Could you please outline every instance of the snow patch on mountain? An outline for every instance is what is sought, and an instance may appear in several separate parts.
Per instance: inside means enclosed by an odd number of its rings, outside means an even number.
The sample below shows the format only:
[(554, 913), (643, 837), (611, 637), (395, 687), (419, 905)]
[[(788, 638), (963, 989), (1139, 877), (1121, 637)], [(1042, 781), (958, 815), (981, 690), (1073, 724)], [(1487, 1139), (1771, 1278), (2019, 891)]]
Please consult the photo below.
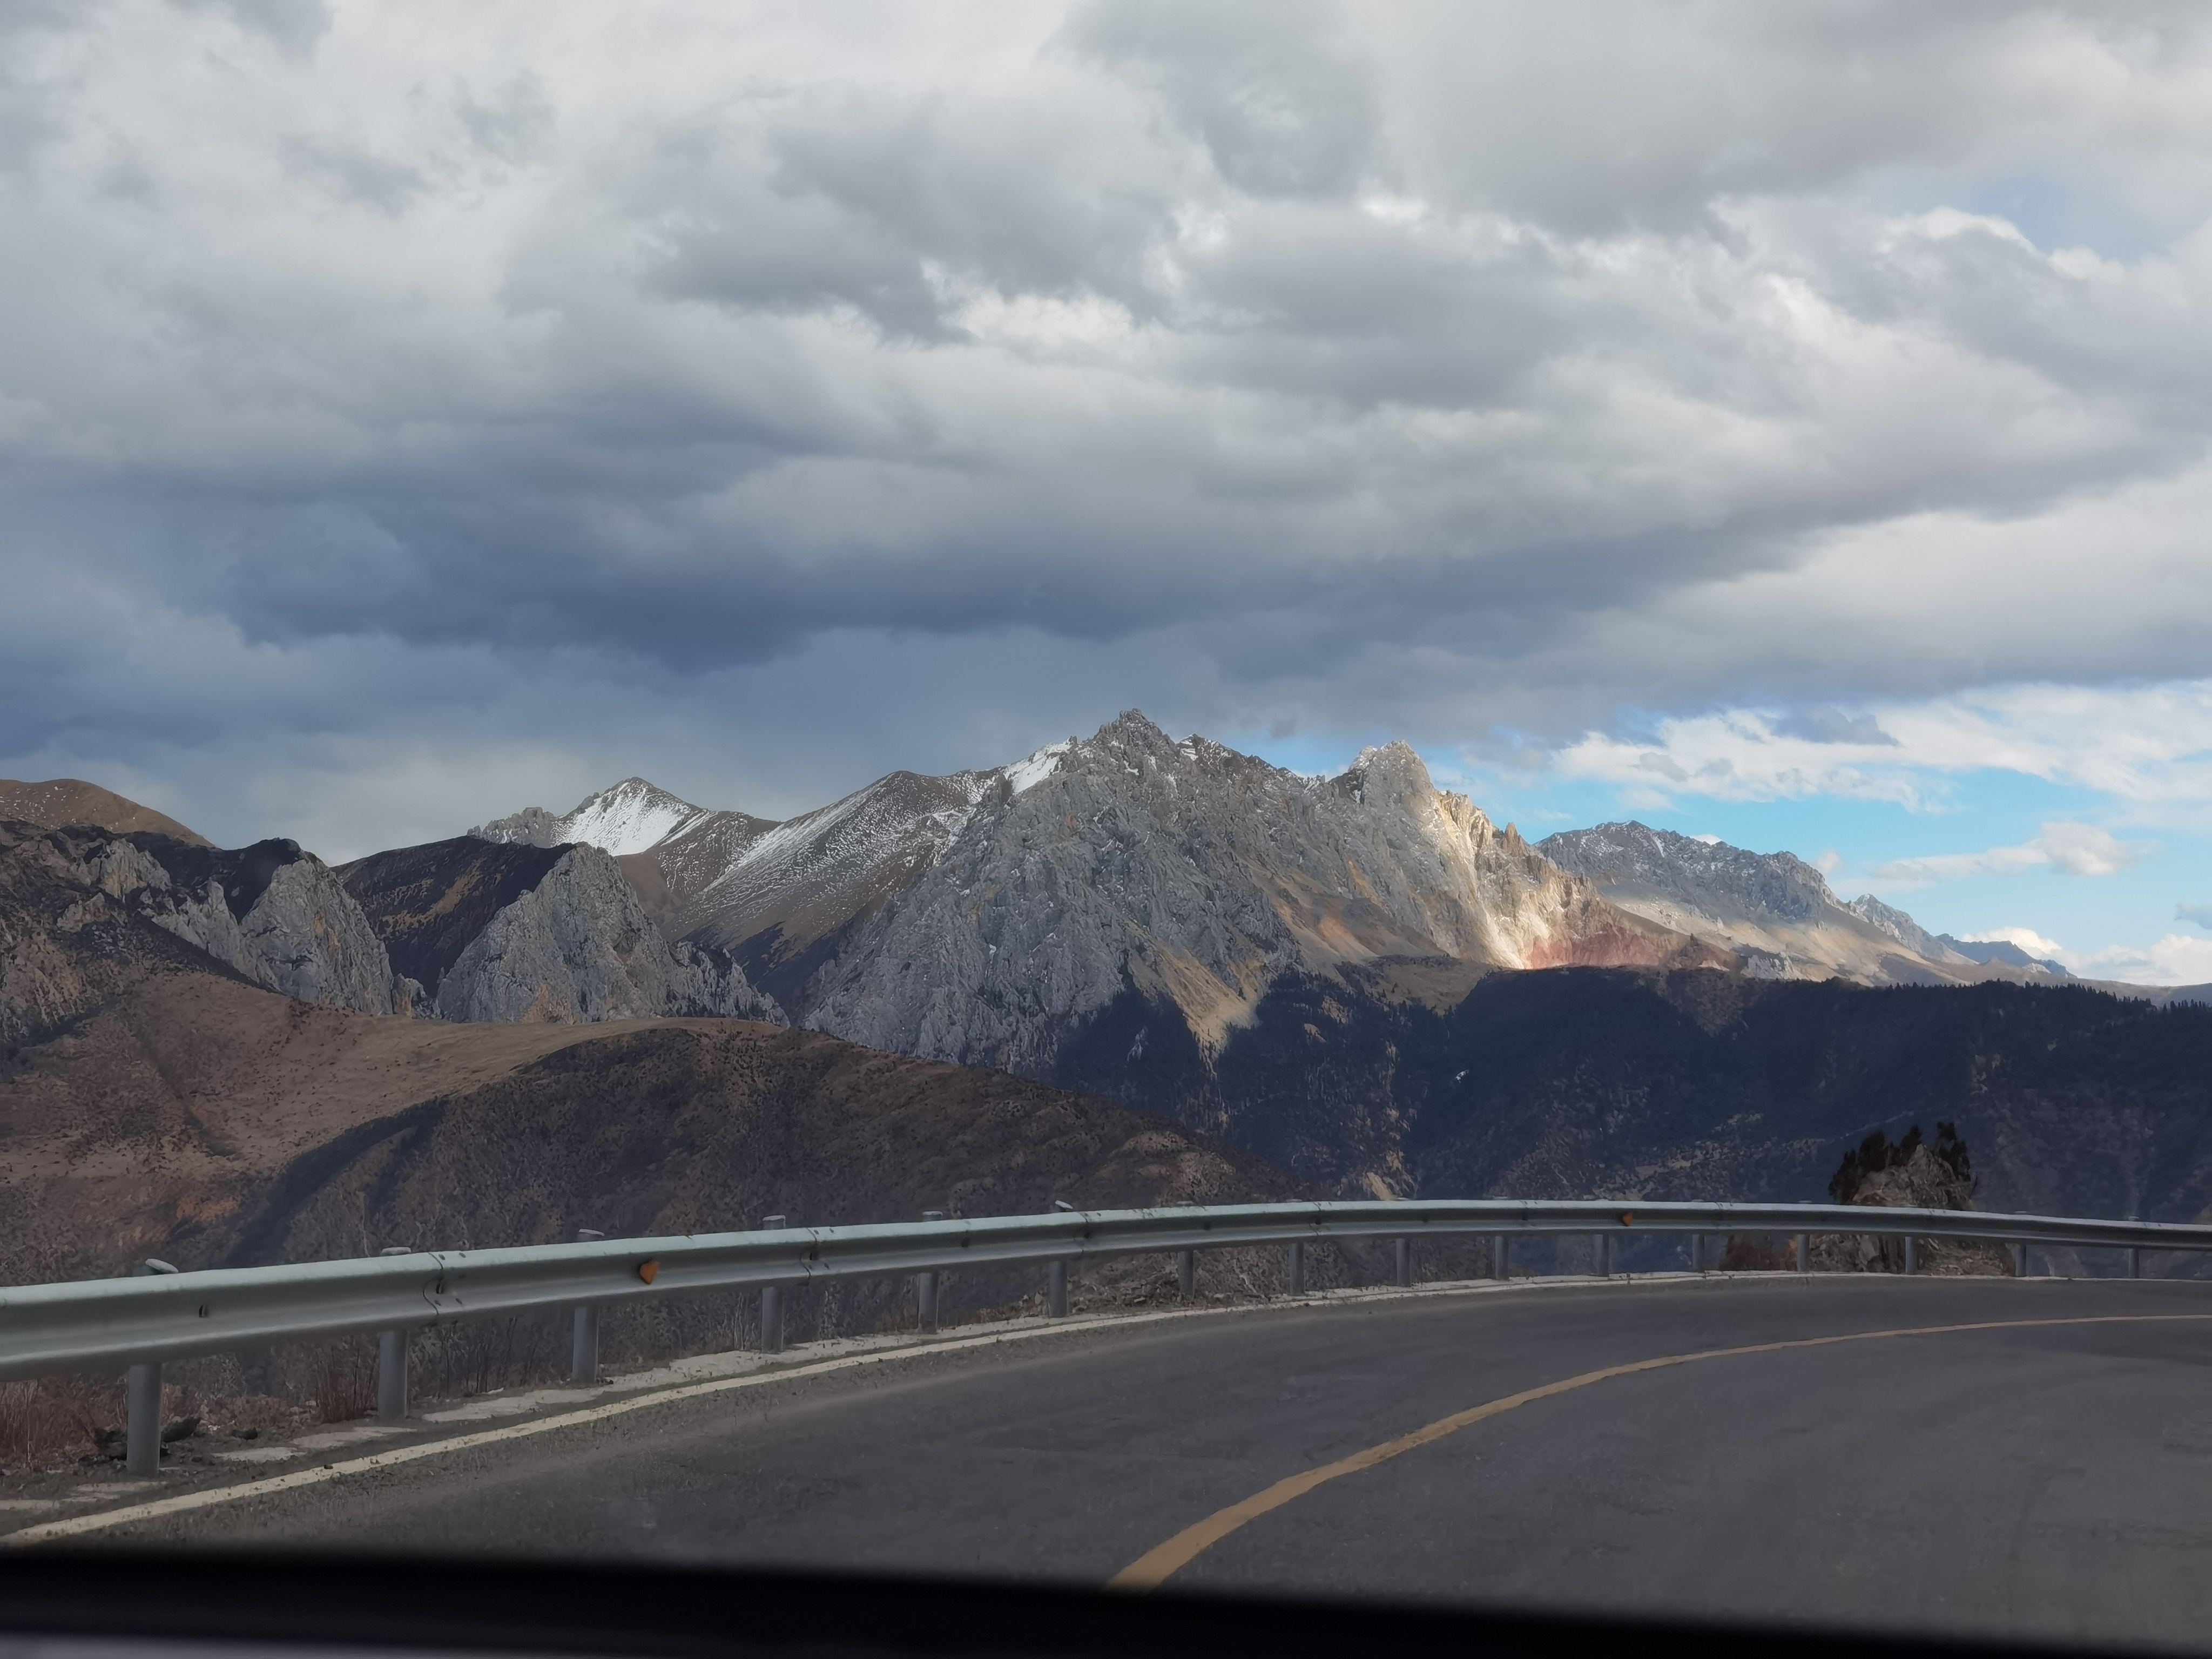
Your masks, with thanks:
[(1012, 793), (1018, 796), (1050, 775), (1060, 763), (1060, 757), (1071, 752), (1077, 745), (1077, 739), (1072, 738), (1042, 748), (1026, 758), (1002, 769)]
[(586, 798), (568, 813), (557, 817), (535, 806), (470, 830), (469, 834), (483, 840), (547, 847), (572, 843), (594, 846), (617, 857), (646, 852), (714, 815), (639, 777), (632, 777)]

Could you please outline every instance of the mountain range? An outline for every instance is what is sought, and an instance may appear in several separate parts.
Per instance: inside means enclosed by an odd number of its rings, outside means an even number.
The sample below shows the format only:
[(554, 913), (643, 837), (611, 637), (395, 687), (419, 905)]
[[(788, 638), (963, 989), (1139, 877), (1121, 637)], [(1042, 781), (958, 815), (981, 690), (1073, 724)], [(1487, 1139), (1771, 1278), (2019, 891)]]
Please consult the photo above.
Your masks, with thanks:
[(1937, 1114), (1963, 1125), (1993, 1189), (2061, 1208), (2114, 1200), (2190, 1215), (2212, 1198), (2209, 1012), (2196, 990), (2114, 996), (2019, 952), (1932, 934), (1869, 895), (1846, 904), (1804, 861), (1626, 823), (1562, 833), (1534, 845), (1434, 781), (1405, 744), (1370, 748), (1332, 779), (1297, 775), (1198, 737), (1176, 740), (1135, 712), (1006, 766), (936, 778), (902, 772), (784, 822), (699, 806), (633, 777), (559, 815), (534, 806), (451, 838), (330, 867), (288, 841), (225, 852), (90, 786), (0, 786), (27, 817), (0, 838), (0, 1040), (41, 1055), (88, 1020), (119, 1042), (114, 1012), (158, 962), (205, 975), (423, 1032), (684, 1028), (704, 1018), (787, 1028), (1154, 1115), (1199, 1145), (1255, 1152), (1307, 1191), (1814, 1198), (1850, 1145)]
[[(334, 977), (378, 942), (332, 872), (282, 842), (222, 855), (156, 834), (0, 822), (0, 1283), (109, 1276), (149, 1255), (189, 1268), (368, 1255), (387, 1246), (455, 1248), (564, 1240), (580, 1226), (635, 1236), (747, 1227), (771, 1212), (822, 1224), (910, 1218), (932, 1206), (969, 1213), (1297, 1196), (1313, 1190), (1252, 1156), (1107, 1102), (988, 1072), (884, 1054), (817, 1033), (746, 1018), (445, 1019), (385, 1005), (410, 994), (376, 947), (384, 981)], [(726, 1300), (652, 1316), (683, 1327), (655, 1333), (628, 1314), (617, 1346), (658, 1352), (728, 1340)], [(801, 1298), (800, 1318), (825, 1329), (863, 1329), (896, 1314), (893, 1285), (872, 1285), (836, 1302)], [(985, 1306), (1036, 1289), (1019, 1273), (961, 1275), (959, 1302)], [(302, 966), (270, 943), (289, 916), (328, 942)]]

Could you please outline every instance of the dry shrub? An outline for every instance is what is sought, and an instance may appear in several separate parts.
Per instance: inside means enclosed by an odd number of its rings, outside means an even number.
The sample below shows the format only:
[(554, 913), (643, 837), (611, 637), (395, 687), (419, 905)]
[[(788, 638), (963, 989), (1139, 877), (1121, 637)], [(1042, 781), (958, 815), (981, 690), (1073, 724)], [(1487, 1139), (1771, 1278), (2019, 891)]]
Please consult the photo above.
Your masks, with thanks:
[(567, 1376), (570, 1330), (568, 1310), (559, 1310), (494, 1319), (461, 1322), (416, 1333), (410, 1364), (415, 1389), (424, 1397), (469, 1397), (506, 1389), (559, 1380)]
[(1794, 1244), (1779, 1245), (1767, 1238), (1741, 1238), (1730, 1237), (1718, 1265), (1723, 1272), (1795, 1271), (1796, 1266)]
[(94, 1431), (119, 1413), (119, 1401), (105, 1398), (114, 1390), (66, 1377), (0, 1384), (0, 1467), (52, 1468), (72, 1462), (95, 1446)]
[(344, 1339), (323, 1344), (315, 1356), (313, 1407), (317, 1419), (325, 1423), (349, 1421), (367, 1414), (375, 1403), (375, 1353), (374, 1346), (363, 1339)]

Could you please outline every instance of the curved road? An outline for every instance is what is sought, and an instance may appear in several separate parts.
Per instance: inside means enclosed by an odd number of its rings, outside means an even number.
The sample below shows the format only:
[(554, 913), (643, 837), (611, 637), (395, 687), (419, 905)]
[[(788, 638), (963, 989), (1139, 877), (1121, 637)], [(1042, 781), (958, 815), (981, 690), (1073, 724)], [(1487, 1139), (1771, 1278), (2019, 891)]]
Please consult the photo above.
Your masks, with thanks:
[[(1496, 1291), (1249, 1311), (1062, 1334), (738, 1390), (140, 1526), (134, 1537), (888, 1569), (1395, 1596), (1973, 1632), (2203, 1641), (2212, 1625), (2212, 1286), (2191, 1283), (1775, 1278)], [(1644, 1370), (1641, 1362), (1741, 1348)]]

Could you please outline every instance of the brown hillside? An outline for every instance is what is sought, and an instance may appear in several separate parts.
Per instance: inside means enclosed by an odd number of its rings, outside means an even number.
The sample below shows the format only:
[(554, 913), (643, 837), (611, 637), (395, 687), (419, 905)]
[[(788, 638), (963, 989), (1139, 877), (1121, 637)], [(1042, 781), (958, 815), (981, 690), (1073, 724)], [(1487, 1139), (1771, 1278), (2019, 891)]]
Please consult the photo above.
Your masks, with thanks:
[(166, 815), (96, 785), (76, 779), (58, 779), (41, 781), (0, 780), (0, 820), (26, 823), (45, 830), (90, 825), (119, 834), (152, 831), (203, 848), (210, 845), (204, 837)]
[(151, 1254), (187, 1268), (368, 1254), (392, 1243), (450, 1247), (550, 1242), (585, 1225), (622, 1235), (740, 1227), (777, 1211), (800, 1223), (895, 1219), (934, 1208), (973, 1214), (1048, 1209), (1059, 1196), (1080, 1205), (1294, 1195), (1297, 1184), (1257, 1159), (1110, 1103), (997, 1074), (878, 1053), (822, 1035), (732, 1020), (650, 1020), (579, 1026), (417, 1021), (304, 1005), (220, 975), (171, 969), (143, 976), (59, 1035), (11, 1049), (0, 1078), (0, 1273), (13, 1283), (111, 1274)]

